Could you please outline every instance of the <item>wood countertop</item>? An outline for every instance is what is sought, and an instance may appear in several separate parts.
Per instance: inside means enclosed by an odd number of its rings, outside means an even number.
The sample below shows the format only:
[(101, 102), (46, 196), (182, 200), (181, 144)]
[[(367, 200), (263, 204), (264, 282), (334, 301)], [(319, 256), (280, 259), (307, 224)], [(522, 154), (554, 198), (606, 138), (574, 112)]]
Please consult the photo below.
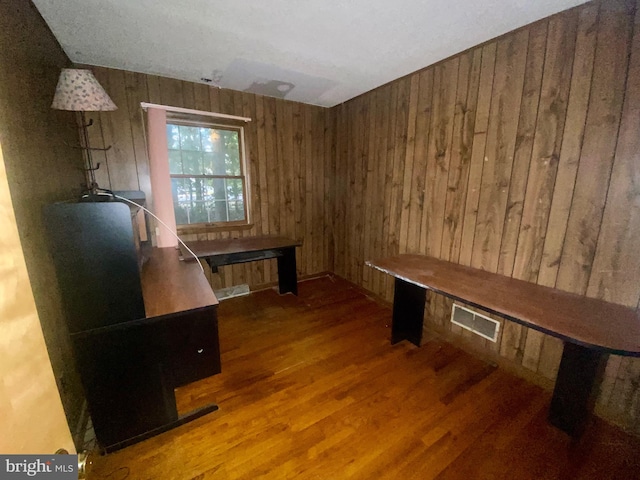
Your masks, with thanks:
[(640, 314), (634, 309), (600, 300), (573, 294), (567, 292), (421, 255), (404, 254), (373, 261), (366, 261), (367, 265), (398, 278), (500, 315), (516, 322), (570, 342), (620, 355), (640, 356)]
[(146, 314), (147, 318), (165, 315), (217, 305), (218, 301), (199, 265), (195, 262), (184, 262), (179, 260), (179, 251), (172, 247), (167, 248), (153, 248), (150, 257), (144, 264), (141, 274), (141, 280)]

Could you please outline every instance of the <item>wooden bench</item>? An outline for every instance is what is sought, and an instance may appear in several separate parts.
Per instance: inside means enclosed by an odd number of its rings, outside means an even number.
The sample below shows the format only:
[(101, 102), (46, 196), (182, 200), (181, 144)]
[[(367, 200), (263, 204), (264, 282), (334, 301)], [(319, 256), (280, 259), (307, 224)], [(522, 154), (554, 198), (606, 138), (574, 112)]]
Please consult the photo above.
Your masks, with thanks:
[(393, 312), (392, 344), (405, 339), (420, 347), (427, 289), (464, 302), (501, 316), (509, 320), (562, 339), (564, 347), (550, 408), (549, 421), (555, 426), (575, 437), (581, 434), (593, 405), (609, 353), (640, 357), (640, 316), (637, 311), (627, 307), (573, 294), (496, 274), (421, 255), (404, 254), (373, 261), (367, 261), (367, 265), (395, 277)]
[[(184, 242), (199, 259), (204, 259), (209, 265), (215, 274), (219, 266), (276, 258), (278, 266), (279, 293), (284, 294), (290, 292), (297, 296), (297, 278), (295, 248), (301, 246), (301, 242), (284, 237), (274, 236), (261, 236), (257, 237), (244, 237), (229, 239), (206, 240)], [(194, 257), (181, 246), (182, 258), (186, 260)]]

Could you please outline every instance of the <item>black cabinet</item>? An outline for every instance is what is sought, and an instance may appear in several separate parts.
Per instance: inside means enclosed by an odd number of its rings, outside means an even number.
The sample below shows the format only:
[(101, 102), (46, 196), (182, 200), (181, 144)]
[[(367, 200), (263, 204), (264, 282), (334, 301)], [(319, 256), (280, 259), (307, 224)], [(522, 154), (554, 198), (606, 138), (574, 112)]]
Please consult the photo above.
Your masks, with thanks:
[(220, 373), (220, 356), (216, 322), (216, 329), (212, 328), (212, 311), (204, 310), (180, 315), (175, 320), (168, 323), (166, 330), (168, 335), (167, 354), (167, 368), (170, 374), (173, 387), (179, 387), (200, 379)]
[(180, 262), (176, 249), (154, 249), (145, 265), (140, 270), (131, 221), (131, 211), (127, 205), (118, 202), (56, 204), (45, 207), (44, 216), (77, 366), (82, 380), (97, 439), (105, 451), (112, 451), (189, 421), (218, 408), (214, 404), (183, 416), (177, 414), (174, 388), (221, 372), (216, 310), (217, 301), (203, 275), (195, 263)]
[(44, 208), (44, 220), (59, 283), (69, 331), (73, 333), (99, 328), (146, 317), (131, 218), (131, 210), (126, 204), (118, 202), (100, 202), (96, 203), (65, 203), (49, 205)]

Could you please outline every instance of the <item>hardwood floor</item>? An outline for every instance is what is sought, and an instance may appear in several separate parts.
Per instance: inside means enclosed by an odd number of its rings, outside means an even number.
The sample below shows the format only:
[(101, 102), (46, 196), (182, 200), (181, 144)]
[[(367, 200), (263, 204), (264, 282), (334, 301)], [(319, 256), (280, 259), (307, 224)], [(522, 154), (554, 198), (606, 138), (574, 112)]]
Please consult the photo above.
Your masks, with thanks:
[(577, 446), (563, 433), (546, 423), (550, 393), (485, 363), (445, 342), (431, 339), (418, 349), (405, 341), (392, 347), (389, 342), (391, 310), (375, 302), (341, 279), (328, 277), (299, 283), (299, 296), (280, 296), (270, 289), (220, 303), (219, 322), (223, 373), (181, 388), (176, 392), (179, 408), (183, 412), (215, 400), (221, 409), (191, 423), (115, 453), (95, 459), (91, 478), (130, 479), (341, 479), (345, 478), (388, 479), (627, 479), (640, 478), (640, 440), (596, 419)]

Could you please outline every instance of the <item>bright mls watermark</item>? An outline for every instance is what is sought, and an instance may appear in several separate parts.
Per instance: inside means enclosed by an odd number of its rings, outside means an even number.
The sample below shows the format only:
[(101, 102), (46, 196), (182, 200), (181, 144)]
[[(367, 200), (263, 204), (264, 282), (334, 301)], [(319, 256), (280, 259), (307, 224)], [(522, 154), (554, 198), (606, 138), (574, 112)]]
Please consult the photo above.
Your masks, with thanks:
[(29, 479), (33, 478), (37, 479), (44, 478), (51, 480), (77, 480), (78, 459), (78, 455), (0, 455), (0, 480), (9, 479)]

